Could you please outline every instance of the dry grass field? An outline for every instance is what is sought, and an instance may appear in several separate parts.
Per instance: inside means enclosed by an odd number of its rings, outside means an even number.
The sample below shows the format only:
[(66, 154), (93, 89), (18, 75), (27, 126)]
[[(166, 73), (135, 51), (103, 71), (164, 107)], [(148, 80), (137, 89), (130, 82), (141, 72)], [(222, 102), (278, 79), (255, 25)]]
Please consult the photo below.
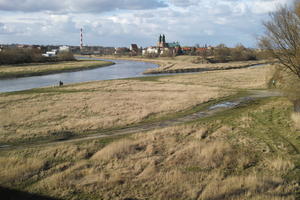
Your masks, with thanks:
[(200, 57), (194, 56), (187, 56), (165, 57), (151, 58), (135, 57), (128, 57), (124, 56), (122, 57), (99, 57), (101, 58), (118, 59), (133, 60), (146, 62), (150, 62), (158, 64), (159, 66), (158, 68), (150, 69), (147, 70), (143, 73), (147, 74), (166, 73), (173, 73), (181, 70), (210, 69), (219, 69), (221, 70), (235, 68), (242, 68), (248, 66), (267, 63), (266, 62), (265, 60), (255, 61), (251, 61), (231, 62), (225, 63), (205, 64), (197, 63), (198, 61), (196, 60)]
[[(7, 187), (18, 188), (24, 191), (65, 199), (101, 199), (105, 200), (114, 199), (118, 200), (131, 199), (143, 200), (148, 199), (156, 199), (171, 200), (176, 199), (215, 200), (225, 199), (232, 200), (258, 199), (263, 200), (294, 200), (299, 189), (298, 180), (299, 175), (297, 169), (300, 164), (296, 162), (297, 154), (295, 148), (300, 147), (297, 142), (300, 132), (294, 133), (292, 123), (288, 118), (289, 112), (286, 108), (291, 106), (285, 98), (274, 99), (261, 101), (247, 107), (237, 109), (226, 114), (184, 125), (155, 130), (145, 133), (140, 133), (122, 138), (96, 140), (82, 143), (57, 145), (52, 147), (41, 147), (7, 151), (0, 154), (0, 185)], [(279, 132), (269, 132), (274, 129)]]
[(103, 61), (73, 61), (69, 62), (52, 63), (48, 64), (42, 64), (20, 65), (4, 65), (0, 66), (0, 78), (12, 78), (17, 77), (32, 76), (49, 74), (62, 72), (69, 71), (74, 71), (88, 69), (95, 68), (110, 65), (114, 63)]
[(232, 70), (224, 72), (209, 72), (197, 74), (188, 74), (177, 76), (147, 78), (123, 80), (104, 81), (72, 85), (61, 87), (32, 90), (32, 91), (2, 94), (0, 100), (0, 116), (2, 116), (0, 122), (0, 143), (33, 140), (36, 138), (45, 138), (58, 136), (66, 134), (83, 134), (90, 131), (108, 129), (126, 126), (139, 123), (149, 119), (158, 119), (166, 115), (191, 108), (202, 103), (225, 96), (232, 95), (241, 89), (258, 88), (262, 88), (266, 87), (266, 74), (269, 70), (267, 66), (253, 69)]
[[(78, 142), (13, 149), (0, 149), (0, 186), (61, 199), (99, 200), (153, 200), (246, 200), (299, 200), (300, 164), (300, 131), (296, 128), (300, 117), (292, 112), (292, 105), (285, 97), (270, 97), (265, 99), (256, 100), (245, 105), (205, 118), (184, 124), (140, 133)], [(4, 144), (10, 142), (15, 143), (59, 136), (61, 134), (87, 134), (91, 131), (119, 128), (160, 119), (168, 115), (172, 116), (178, 112), (191, 109), (200, 104), (251, 89), (266, 89), (271, 66), (262, 67), (169, 76), (114, 80), (68, 85), (61, 87), (45, 88), (19, 92), (0, 94), (0, 143)]]
[(295, 124), (296, 128), (298, 128), (300, 131), (300, 113), (293, 113), (291, 117)]

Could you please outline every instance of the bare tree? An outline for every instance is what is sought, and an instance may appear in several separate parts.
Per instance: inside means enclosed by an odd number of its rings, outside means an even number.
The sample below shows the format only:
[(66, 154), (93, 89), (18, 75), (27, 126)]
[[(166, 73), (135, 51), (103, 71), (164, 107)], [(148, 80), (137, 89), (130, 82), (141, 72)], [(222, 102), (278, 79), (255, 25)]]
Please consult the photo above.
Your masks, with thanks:
[(300, 0), (295, 0), (295, 3), (293, 7), (282, 7), (277, 11), (270, 14), (271, 19), (267, 22), (264, 22), (264, 26), (266, 30), (265, 36), (260, 39), (260, 46), (265, 50), (269, 52), (272, 57), (277, 59), (281, 63), (280, 67), (283, 69), (288, 69), (293, 74), (297, 76), (298, 81), (288, 85), (290, 92), (291, 99), (294, 104), (294, 112), (300, 112), (300, 97), (298, 84), (300, 79)]
[(294, 74), (300, 79), (300, 0), (296, 0), (294, 8), (282, 7), (277, 11), (270, 14), (271, 19), (263, 24), (266, 30), (265, 36), (260, 39), (260, 45), (263, 49), (268, 51), (272, 57), (276, 58), (284, 68), (290, 70)]

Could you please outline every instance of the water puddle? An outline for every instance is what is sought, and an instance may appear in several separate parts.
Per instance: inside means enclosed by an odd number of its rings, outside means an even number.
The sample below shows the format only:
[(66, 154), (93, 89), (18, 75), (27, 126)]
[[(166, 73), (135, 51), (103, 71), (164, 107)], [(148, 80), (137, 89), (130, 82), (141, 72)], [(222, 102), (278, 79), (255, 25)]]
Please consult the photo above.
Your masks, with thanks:
[(210, 107), (209, 106), (209, 110), (213, 110), (221, 108), (232, 108), (240, 104), (240, 102), (222, 102), (222, 103), (214, 105)]
[(11, 146), (9, 145), (0, 145), (0, 149), (3, 148), (7, 148)]

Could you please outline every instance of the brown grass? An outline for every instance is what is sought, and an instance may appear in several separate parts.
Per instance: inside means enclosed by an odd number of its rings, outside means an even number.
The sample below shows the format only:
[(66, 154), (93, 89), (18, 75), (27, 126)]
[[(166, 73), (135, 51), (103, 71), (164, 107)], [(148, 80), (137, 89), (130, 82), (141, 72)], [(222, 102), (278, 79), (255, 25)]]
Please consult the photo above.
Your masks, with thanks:
[(169, 114), (184, 110), (205, 102), (232, 94), (238, 89), (251, 88), (265, 88), (266, 84), (265, 75), (268, 70), (267, 66), (260, 68), (236, 70), (231, 70), (224, 72), (209, 72), (197, 74), (190, 74), (168, 77), (157, 78), (157, 81), (124, 80), (104, 81), (89, 83), (71, 85), (61, 88), (55, 88), (46, 93), (35, 93), (8, 95), (1, 95), (0, 104), (0, 141), (5, 142), (12, 141), (16, 139), (26, 139), (40, 137), (51, 137), (62, 133), (68, 131), (74, 132), (75, 134), (91, 130), (107, 129), (115, 127), (125, 126), (138, 123), (150, 118), (154, 119)]
[[(201, 103), (227, 95), (232, 94), (230, 90), (224, 90), (214, 87), (195, 85), (188, 85), (176, 83), (144, 82), (137, 81), (118, 80), (114, 81), (106, 81), (87, 84), (80, 84), (57, 89), (60, 93), (53, 93), (3, 96), (0, 101), (1, 108), (0, 113), (1, 118), (0, 123), (1, 128), (0, 141), (4, 142), (19, 138), (32, 138), (42, 136), (54, 136), (64, 131), (81, 132), (89, 130), (104, 129), (128, 125), (140, 122), (150, 117), (157, 118), (167, 114), (176, 112), (187, 109)], [(74, 93), (64, 93), (65, 90), (74, 90)]]
[(245, 69), (233, 70), (217, 72), (204, 72), (199, 74), (195, 74), (183, 75), (179, 76), (175, 79), (169, 78), (163, 78), (164, 81), (172, 82), (191, 83), (191, 79), (193, 84), (198, 84), (210, 86), (215, 86), (223, 88), (243, 89), (266, 88), (266, 84), (268, 80), (267, 74), (269, 73), (269, 68), (272, 66), (267, 66), (265, 67), (253, 68), (249, 69)]
[(171, 73), (177, 70), (181, 70), (190, 69), (190, 70), (195, 69), (217, 69), (222, 70), (234, 68), (240, 68), (247, 67), (253, 65), (265, 63), (265, 61), (253, 61), (233, 62), (226, 63), (206, 64), (199, 64), (189, 63), (185, 61), (167, 61), (169, 62), (163, 61), (159, 61), (160, 67), (158, 68), (153, 69), (149, 69), (145, 71), (146, 74), (157, 73), (166, 73), (171, 72)]
[(18, 77), (29, 76), (47, 74), (56, 73), (66, 71), (76, 70), (80, 70), (98, 67), (105, 66), (112, 64), (113, 63), (102, 61), (72, 61), (70, 62), (64, 62), (49, 64), (45, 64), (13, 65), (4, 65), (0, 67), (0, 78), (7, 78)]
[[(121, 140), (110, 144), (97, 152), (89, 159), (78, 162), (66, 170), (54, 174), (36, 183), (33, 187), (40, 191), (52, 191), (55, 196), (69, 194), (72, 190), (95, 194), (98, 198), (107, 199), (117, 199), (132, 198), (143, 199), (151, 197), (153, 199), (233, 199), (284, 199), (279, 194), (284, 194), (294, 190), (294, 185), (285, 183), (281, 176), (294, 166), (290, 163), (279, 158), (264, 160), (254, 168), (241, 174), (241, 170), (250, 163), (257, 162), (256, 156), (250, 156), (255, 153), (242, 148), (237, 149), (224, 138), (217, 138), (195, 139), (195, 134), (201, 126), (178, 126), (150, 132), (146, 134), (137, 134), (133, 138)], [(258, 167), (265, 162), (269, 164), (264, 168)], [(223, 132), (229, 133), (230, 129), (221, 128)], [(285, 199), (294, 199), (292, 195), (287, 195)], [(207, 133), (210, 135), (221, 130), (217, 130)]]
[(43, 167), (45, 163), (43, 160), (32, 158), (11, 157), (7, 158), (8, 157), (0, 157), (0, 164), (1, 168), (0, 173), (0, 184), (4, 184), (11, 185), (26, 181), (27, 178), (32, 176), (38, 173)]
[[(246, 134), (244, 129), (254, 129), (256, 120), (252, 118), (253, 114), (283, 106), (282, 100), (278, 100), (231, 120), (228, 124), (221, 120), (213, 120), (155, 130), (145, 133), (141, 133), (107, 144), (107, 141), (97, 140), (74, 144), (63, 144), (50, 147), (40, 147), (9, 151), (0, 153), (0, 186), (23, 188), (29, 191), (64, 199), (110, 199), (123, 200), (127, 198), (138, 199), (190, 199), (231, 200), (260, 199), (264, 200), (295, 199), (294, 194), (298, 187), (293, 181), (287, 181), (284, 177), (295, 167), (289, 156), (275, 156), (269, 151), (262, 150), (269, 148), (270, 139), (266, 144), (261, 138)], [(265, 79), (268, 67), (192, 74), (167, 77), (159, 77), (153, 81), (135, 80), (118, 80), (79, 84), (49, 89), (47, 93), (3, 94), (0, 99), (0, 135), (1, 142), (13, 141), (44, 136), (54, 136), (60, 132), (67, 131), (79, 132), (96, 129), (111, 128), (140, 122), (146, 119), (159, 117), (186, 109), (209, 100), (232, 94), (241, 89), (266, 87)], [(283, 155), (290, 150), (283, 148), (280, 151)], [(232, 127), (231, 123), (240, 123), (240, 126)]]
[[(17, 187), (27, 182), (26, 190), (45, 194), (64, 199), (79, 199), (85, 197), (89, 199), (112, 199), (123, 200), (127, 198), (140, 199), (185, 199), (236, 200), (253, 199), (272, 200), (295, 199), (294, 195), (298, 187), (296, 183), (285, 178), (295, 166), (291, 157), (288, 153), (289, 149), (282, 148), (279, 155), (261, 150), (270, 146), (272, 140), (264, 143), (260, 137), (245, 134), (245, 127), (252, 129), (258, 126), (252, 118), (254, 113), (262, 112), (278, 108), (284, 104), (283, 99), (257, 107), (249, 113), (243, 113), (241, 117), (232, 118), (229, 125), (221, 120), (213, 119), (213, 120), (159, 129), (144, 133), (140, 133), (106, 144), (100, 140), (90, 141), (78, 144), (65, 144), (49, 147), (30, 148), (22, 150), (9, 151), (0, 155), (0, 167), (1, 176), (0, 183), (3, 186)], [(231, 126), (230, 123), (243, 123), (247, 126)]]
[(300, 130), (300, 113), (292, 113), (291, 118), (293, 121), (296, 128)]
[(123, 140), (119, 141), (107, 146), (101, 150), (99, 151), (94, 155), (93, 155), (92, 159), (97, 160), (102, 160), (106, 161), (114, 159), (119, 159), (120, 157), (130, 153), (134, 151), (134, 147), (135, 145), (133, 141), (129, 140)]
[(101, 57), (99, 58), (119, 59), (132, 60), (137, 61), (150, 62), (155, 63), (159, 65), (159, 67), (154, 69), (149, 69), (144, 72), (147, 73), (166, 73), (171, 72), (176, 70), (191, 69), (213, 69), (211, 68), (218, 69), (239, 68), (246, 66), (260, 64), (266, 63), (266, 61), (265, 60), (259, 61), (248, 61), (230, 62), (226, 63), (204, 64), (195, 64), (194, 61), (200, 57), (194, 56), (187, 56), (165, 57), (161, 57), (149, 59), (150, 58), (134, 57), (125, 57), (127, 56), (120, 57), (115, 57), (109, 56), (111, 57)]

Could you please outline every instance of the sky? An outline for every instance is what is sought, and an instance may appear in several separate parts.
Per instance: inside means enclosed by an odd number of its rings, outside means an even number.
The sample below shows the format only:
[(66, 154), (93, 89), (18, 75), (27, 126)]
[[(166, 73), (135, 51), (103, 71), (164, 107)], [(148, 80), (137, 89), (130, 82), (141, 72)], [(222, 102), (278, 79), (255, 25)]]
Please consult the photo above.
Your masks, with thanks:
[(80, 28), (84, 29), (84, 45), (95, 46), (127, 47), (133, 43), (143, 47), (155, 45), (160, 34), (165, 34), (168, 42), (179, 41), (182, 46), (191, 46), (197, 44), (204, 46), (205, 44), (213, 46), (222, 43), (228, 46), (234, 46), (241, 43), (248, 47), (255, 47), (257, 43), (257, 38), (264, 33), (262, 21), (268, 19), (270, 12), (274, 12), (281, 6), (292, 3), (292, 0), (0, 0), (0, 44), (7, 44), (15, 43), (22, 44), (80, 45)]

